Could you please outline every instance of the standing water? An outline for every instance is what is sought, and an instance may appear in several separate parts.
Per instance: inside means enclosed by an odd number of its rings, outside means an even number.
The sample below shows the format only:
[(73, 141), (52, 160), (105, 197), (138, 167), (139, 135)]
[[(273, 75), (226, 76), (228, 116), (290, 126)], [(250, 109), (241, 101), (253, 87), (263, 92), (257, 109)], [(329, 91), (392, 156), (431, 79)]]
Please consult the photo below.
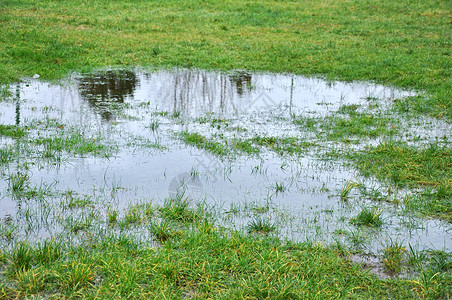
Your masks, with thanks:
[[(11, 87), (12, 96), (0, 102), (0, 124), (7, 129), (15, 125), (25, 130), (18, 136), (12, 133), (0, 135), (2, 159), (0, 163), (0, 217), (3, 231), (14, 230), (14, 239), (36, 241), (51, 237), (72, 239), (88, 228), (102, 229), (106, 217), (112, 209), (122, 214), (129, 206), (144, 203), (161, 203), (168, 197), (184, 197), (193, 205), (203, 204), (215, 211), (222, 225), (244, 230), (250, 221), (261, 218), (274, 224), (280, 237), (301, 241), (309, 240), (329, 244), (339, 242), (358, 247), (368, 253), (376, 253), (391, 240), (422, 249), (452, 250), (451, 224), (432, 219), (423, 219), (403, 212), (403, 207), (387, 202), (376, 202), (360, 193), (357, 184), (346, 197), (340, 195), (347, 183), (353, 182), (391, 198), (403, 198), (406, 191), (389, 191), (388, 186), (371, 178), (360, 177), (357, 171), (340, 160), (326, 160), (322, 153), (339, 149), (352, 151), (379, 141), (370, 139), (351, 145), (320, 140), (313, 132), (300, 127), (293, 119), (301, 116), (312, 118), (326, 117), (344, 107), (378, 105), (380, 111), (390, 109), (394, 102), (415, 93), (363, 82), (335, 82), (293, 75), (252, 73), (241, 71), (226, 73), (198, 70), (177, 69), (152, 71), (118, 70), (101, 71), (91, 74), (76, 74), (67, 80), (57, 84), (30, 79)], [(384, 223), (380, 228), (363, 228), (350, 222), (363, 208), (376, 206)], [(417, 135), (432, 139), (448, 134), (448, 125), (435, 123), (435, 131), (419, 128)], [(285, 139), (303, 145), (301, 151), (288, 151), (270, 144)], [(78, 230), (67, 231), (75, 224), (86, 224)], [(195, 137), (204, 142), (202, 147), (192, 141)]]

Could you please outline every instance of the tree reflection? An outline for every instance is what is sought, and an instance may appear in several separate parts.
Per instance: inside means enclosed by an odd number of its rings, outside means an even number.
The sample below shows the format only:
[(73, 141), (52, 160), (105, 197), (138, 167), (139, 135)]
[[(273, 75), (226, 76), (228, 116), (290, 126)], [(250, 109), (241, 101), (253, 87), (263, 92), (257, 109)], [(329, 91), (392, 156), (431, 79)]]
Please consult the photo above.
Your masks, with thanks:
[(234, 83), (238, 94), (242, 96), (246, 91), (251, 89), (251, 82), (252, 76), (251, 74), (244, 71), (238, 71), (233, 74), (229, 76), (230, 80)]
[(81, 96), (84, 99), (99, 113), (104, 120), (109, 121), (113, 119), (118, 108), (118, 104), (122, 104), (126, 98), (132, 96), (138, 81), (137, 76), (133, 71), (127, 70), (110, 70), (108, 71), (103, 71), (81, 77), (78, 84)]
[(146, 86), (146, 90), (139, 93), (147, 95), (151, 98), (156, 97), (156, 102), (163, 101), (159, 107), (164, 107), (172, 111), (184, 114), (192, 112), (215, 112), (219, 113), (238, 112), (248, 103), (242, 103), (246, 97), (252, 90), (252, 75), (244, 71), (237, 71), (229, 74), (208, 72), (203, 70), (189, 69), (178, 69), (170, 71), (161, 71), (154, 73), (138, 73), (128, 70), (118, 70), (98, 72), (93, 74), (86, 75), (78, 79), (78, 87), (82, 98), (86, 100), (103, 119), (110, 122), (118, 114), (118, 110), (128, 97), (132, 97), (140, 82)]
[[(171, 107), (172, 112), (180, 112), (184, 114), (191, 112), (216, 112), (218, 113), (237, 112), (242, 108), (243, 103), (241, 103), (239, 98), (251, 92), (251, 85), (252, 75), (245, 72), (236, 72), (232, 74), (228, 74), (216, 73), (199, 70), (182, 69), (174, 72), (164, 74), (160, 74), (161, 82), (154, 85), (158, 97), (167, 101), (171, 101), (171, 106), (167, 103), (162, 106)], [(149, 74), (148, 80), (152, 78), (152, 74)]]

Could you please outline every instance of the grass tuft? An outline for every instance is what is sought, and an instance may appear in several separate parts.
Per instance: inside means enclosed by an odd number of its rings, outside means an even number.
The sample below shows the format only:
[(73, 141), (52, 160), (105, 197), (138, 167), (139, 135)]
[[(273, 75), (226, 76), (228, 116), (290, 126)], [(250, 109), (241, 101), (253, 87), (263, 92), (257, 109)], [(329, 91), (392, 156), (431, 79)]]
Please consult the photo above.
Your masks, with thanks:
[(381, 227), (383, 223), (383, 221), (381, 217), (382, 210), (375, 207), (371, 208), (364, 207), (361, 211), (356, 217), (351, 219), (351, 223), (357, 225), (362, 226), (360, 225), (375, 227)]
[(350, 179), (342, 188), (340, 194), (340, 198), (343, 199), (347, 199), (349, 196), (349, 194), (351, 191), (353, 189), (360, 186), (360, 184), (355, 182), (352, 182)]
[(268, 220), (266, 220), (260, 217), (257, 217), (250, 221), (247, 226), (248, 233), (256, 233), (267, 234), (275, 231), (276, 230), (276, 226)]
[(222, 156), (227, 155), (231, 152), (229, 150), (227, 147), (220, 143), (207, 138), (197, 133), (193, 133), (183, 132), (180, 135), (185, 143), (197, 147), (197, 148), (206, 150), (216, 155)]
[(4, 136), (16, 138), (19, 138), (25, 135), (26, 133), (26, 132), (23, 128), (13, 125), (6, 125), (0, 124), (0, 136)]
[(168, 219), (181, 222), (192, 222), (198, 219), (199, 217), (197, 213), (189, 207), (189, 202), (187, 198), (179, 197), (175, 199), (169, 199), (165, 200), (164, 206), (159, 208), (159, 212), (162, 218)]
[(405, 247), (400, 243), (391, 239), (389, 245), (386, 246), (383, 250), (383, 261), (385, 268), (391, 272), (398, 273), (402, 270), (402, 265), (405, 259), (405, 256), (407, 251)]
[(21, 243), (16, 244), (14, 248), (10, 251), (9, 260), (10, 272), (24, 271), (30, 269), (32, 265), (34, 257), (34, 250), (29, 244), (24, 242), (19, 242)]

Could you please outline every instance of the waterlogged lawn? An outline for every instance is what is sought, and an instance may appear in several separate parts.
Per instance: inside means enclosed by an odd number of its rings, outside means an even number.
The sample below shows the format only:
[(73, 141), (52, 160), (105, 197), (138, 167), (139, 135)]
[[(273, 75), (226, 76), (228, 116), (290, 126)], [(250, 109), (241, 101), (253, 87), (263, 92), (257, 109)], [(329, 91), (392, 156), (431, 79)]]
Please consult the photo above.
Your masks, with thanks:
[(362, 152), (351, 155), (356, 161), (357, 167), (366, 175), (374, 175), (382, 180), (386, 180), (390, 181), (397, 187), (401, 187), (408, 186), (414, 188), (425, 187), (420, 194), (407, 196), (404, 200), (407, 206), (420, 211), (428, 215), (438, 216), (450, 221), (452, 217), (452, 188), (451, 184), (452, 172), (452, 152), (450, 147), (446, 146), (440, 146), (436, 143), (432, 143), (421, 148), (421, 149), (401, 143), (388, 142), (384, 142), (375, 147), (370, 147)]
[(450, 233), (450, 219), (450, 150), (447, 139), (448, 123), (435, 119), (399, 114), (394, 103), (414, 93), (366, 83), (336, 83), (290, 75), (237, 72), (224, 73), (185, 69), (165, 70), (145, 70), (114, 69), (74, 75), (67, 81), (54, 84), (31, 79), (4, 94), (2, 104), (1, 165), (1, 295), (6, 298), (18, 298), (33, 295), (75, 297), (177, 297), (289, 298), (336, 297), (443, 297), (448, 295), (451, 276)]
[(395, 1), (214, 2), (197, 1), (109, 2), (0, 1), (0, 238), (0, 298), (256, 298), (296, 299), (313, 298), (450, 298), (452, 275), (450, 118), (451, 114), (451, 88), (448, 5), (443, 1), (418, 2)]
[(260, 235), (244, 234), (215, 226), (209, 218), (196, 212), (184, 211), (199, 216), (188, 224), (182, 220), (174, 221), (175, 214), (167, 215), (158, 223), (153, 215), (148, 215), (142, 221), (152, 234), (151, 240), (158, 240), (158, 245), (136, 242), (133, 237), (125, 234), (106, 235), (101, 238), (94, 236), (76, 246), (68, 246), (57, 240), (51, 240), (31, 247), (28, 243), (19, 243), (13, 248), (0, 254), (4, 278), (0, 284), (0, 296), (5, 299), (35, 295), (56, 297), (155, 298), (165, 297), (178, 298), (194, 297), (199, 298), (264, 298), (287, 299), (327, 297), (388, 298), (434, 297), (446, 295), (449, 277), (441, 273), (434, 275), (434, 268), (425, 272), (423, 281), (409, 280), (381, 280), (346, 259), (347, 252), (342, 249), (327, 248), (313, 243), (282, 243), (277, 239)]

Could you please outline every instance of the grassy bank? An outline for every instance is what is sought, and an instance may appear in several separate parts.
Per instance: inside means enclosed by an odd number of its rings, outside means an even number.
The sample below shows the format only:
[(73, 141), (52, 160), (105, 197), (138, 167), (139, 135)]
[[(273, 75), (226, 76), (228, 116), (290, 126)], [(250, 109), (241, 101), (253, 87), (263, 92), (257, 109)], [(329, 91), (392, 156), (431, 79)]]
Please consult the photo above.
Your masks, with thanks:
[(13, 1), (1, 0), (0, 5), (0, 82), (11, 82), (23, 76), (31, 76), (36, 73), (47, 79), (60, 78), (72, 70), (85, 70), (97, 67), (119, 65), (146, 65), (170, 67), (177, 66), (222, 69), (243, 69), (325, 75), (329, 78), (349, 80), (373, 80), (402, 87), (424, 90), (432, 96), (411, 99), (414, 107), (423, 104), (427, 112), (439, 116), (452, 116), (451, 77), (449, 8), (446, 1), (341, 1), (305, 1), (301, 2), (247, 1), (143, 1), (131, 3), (127, 1), (73, 1), (62, 3), (58, 1)]

